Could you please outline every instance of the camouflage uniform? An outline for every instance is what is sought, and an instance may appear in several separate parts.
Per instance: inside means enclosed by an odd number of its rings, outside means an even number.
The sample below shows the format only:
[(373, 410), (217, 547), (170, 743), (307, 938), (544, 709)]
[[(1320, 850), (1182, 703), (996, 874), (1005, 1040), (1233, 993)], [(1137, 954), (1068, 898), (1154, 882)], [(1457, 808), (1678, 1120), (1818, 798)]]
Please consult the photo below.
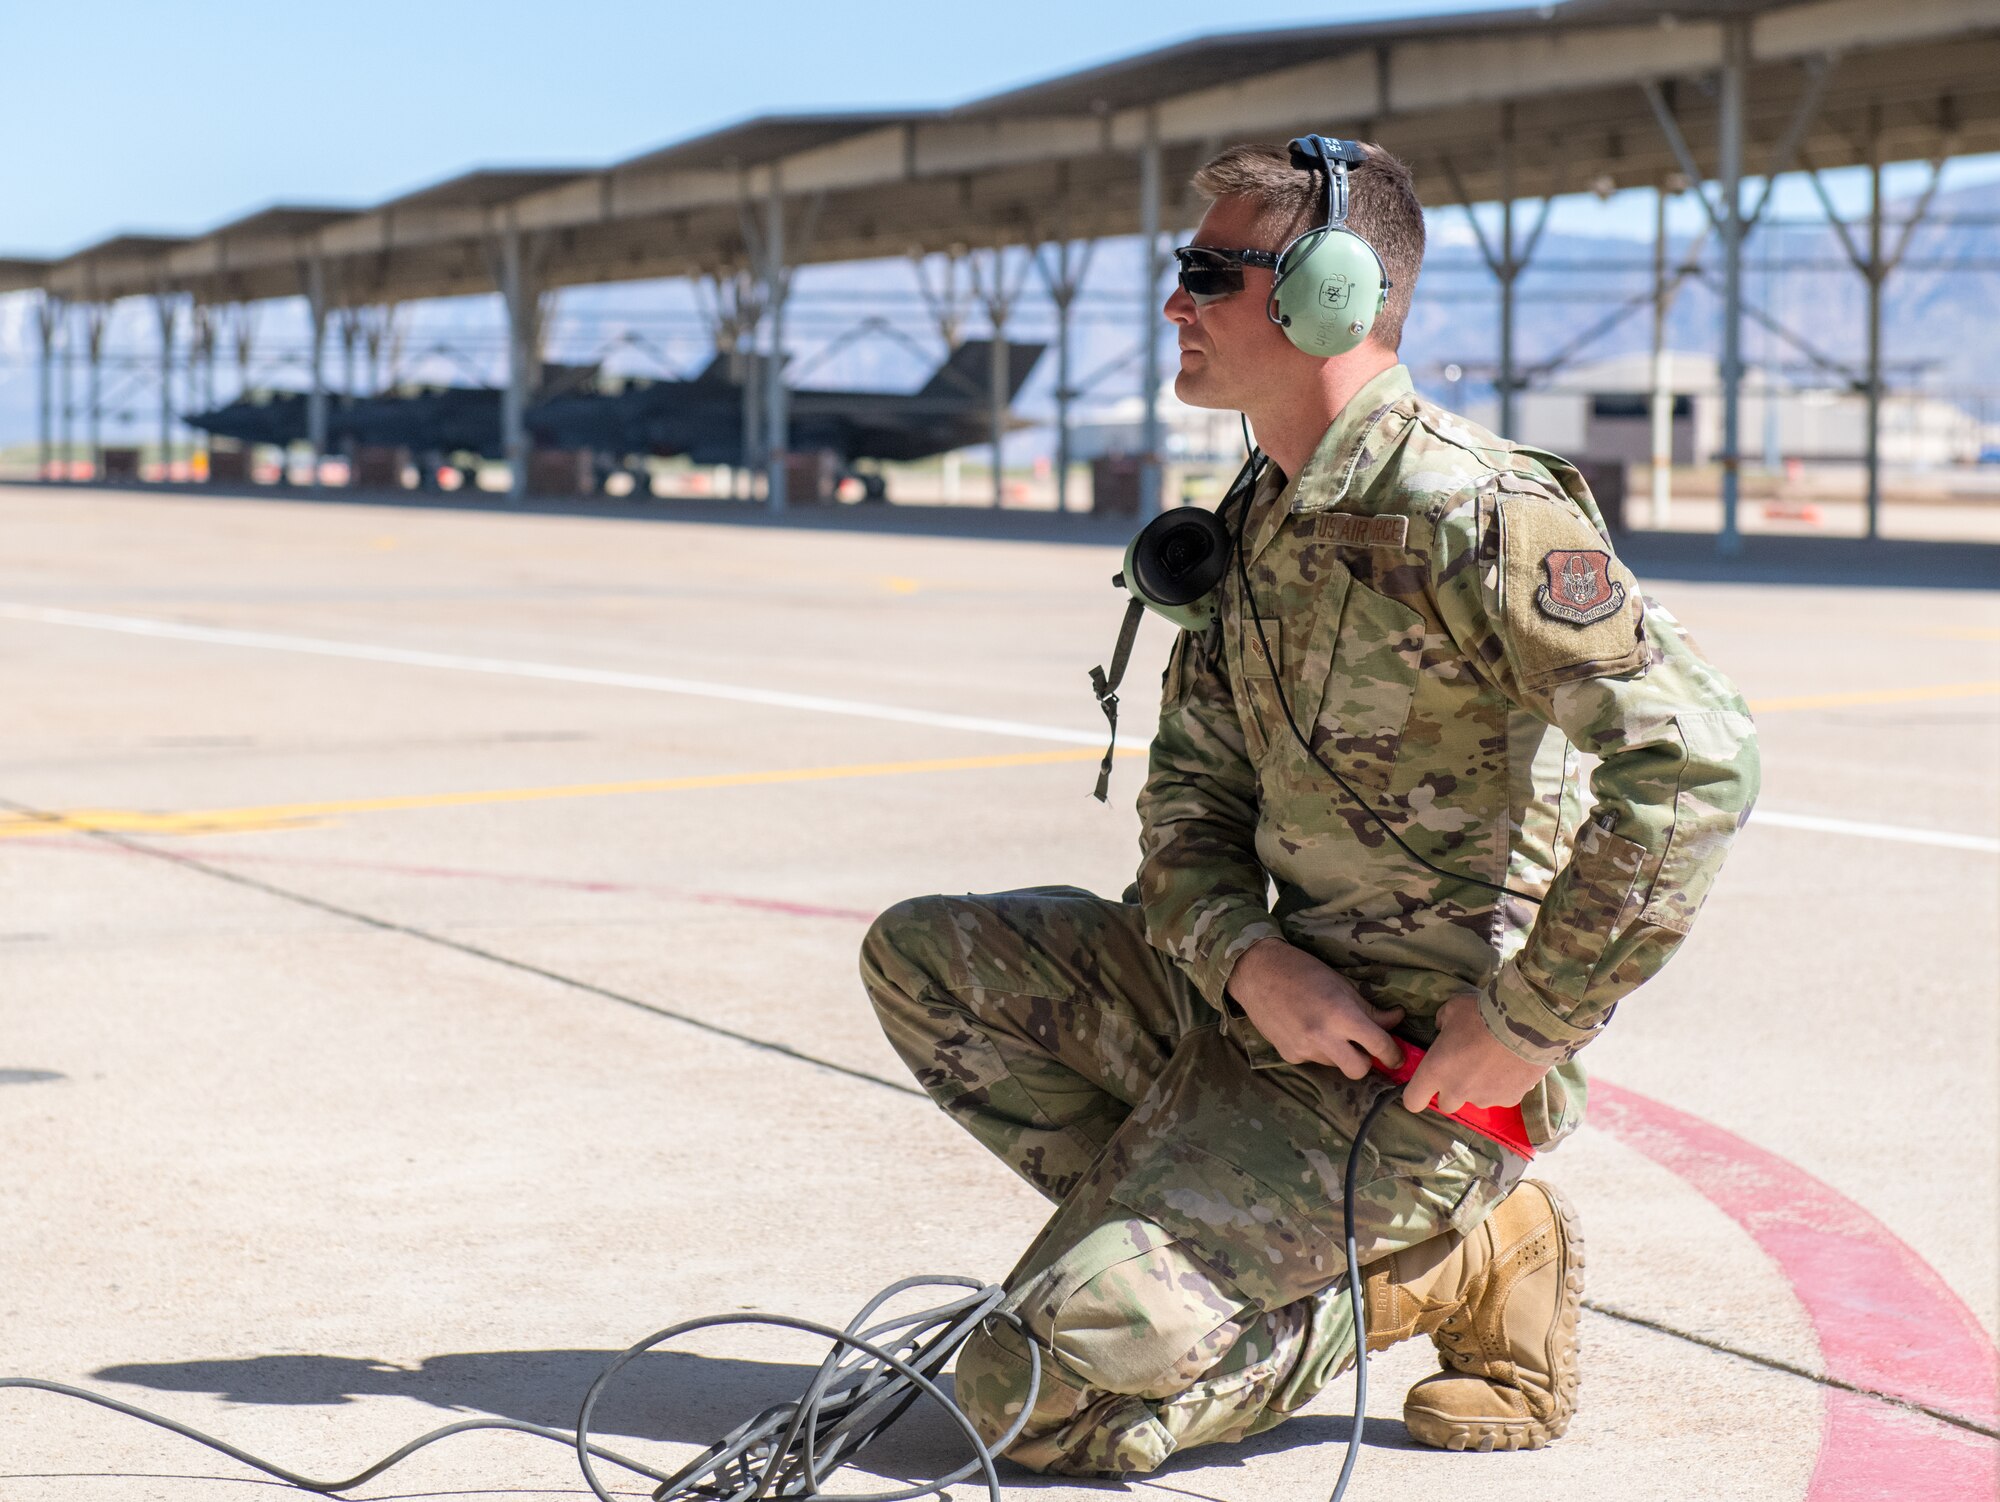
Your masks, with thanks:
[[(1444, 1001), (1471, 992), (1500, 1042), (1551, 1071), (1522, 1104), (1532, 1139), (1550, 1146), (1578, 1125), (1585, 1083), (1573, 1056), (1604, 1026), (1619, 998), (1659, 970), (1688, 930), (1757, 788), (1754, 734), (1744, 701), (1612, 555), (1595, 508), (1573, 467), (1505, 442), (1417, 397), (1400, 365), (1373, 379), (1341, 413), (1296, 481), (1267, 470), (1243, 517), (1244, 558), (1261, 634), (1232, 569), (1218, 626), (1176, 642), (1144, 792), (1137, 902), (1116, 904), (1070, 888), (912, 901), (883, 914), (863, 947), (863, 975), (890, 1039), (940, 1105), (1061, 1207), (1009, 1278), (1009, 1308), (1043, 1349), (1044, 1391), (1012, 1457), (1039, 1470), (1148, 1471), (1178, 1448), (1253, 1433), (1285, 1418), (1353, 1358), (1340, 1245), (1341, 1172), (1360, 1114), (1386, 1084), (1284, 1063), (1226, 995), (1232, 966), (1259, 939), (1278, 936), (1324, 959), (1377, 1004), (1407, 1009), (1400, 1033), (1427, 1047)], [(1364, 1262), (1480, 1220), (1519, 1178), (1522, 1161), (1435, 1115), (1390, 1111), (1365, 1145), (1356, 1218)], [(1020, 1412), (1028, 1372), (1022, 1328), (994, 1321), (959, 1356), (958, 1394), (985, 1433), (999, 1435)], [(1539, 908), (1414, 863), (1310, 761), (1287, 724), (1286, 708), (1302, 733), (1420, 854), (1438, 866), (1542, 896)]]

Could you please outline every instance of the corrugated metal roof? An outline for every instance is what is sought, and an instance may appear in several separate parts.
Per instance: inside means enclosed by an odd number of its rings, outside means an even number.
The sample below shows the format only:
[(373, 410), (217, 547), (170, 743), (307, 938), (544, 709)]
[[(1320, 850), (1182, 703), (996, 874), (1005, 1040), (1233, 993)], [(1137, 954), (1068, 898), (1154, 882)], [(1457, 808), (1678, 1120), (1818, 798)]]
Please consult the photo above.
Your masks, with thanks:
[(0, 292), (24, 290), (40, 286), (49, 263), (47, 259), (26, 257), (0, 257)]
[(287, 205), (270, 206), (211, 229), (199, 238), (226, 238), (307, 233), (328, 224), (353, 217), (361, 211), (350, 207)]
[(47, 264), (51, 267), (84, 268), (92, 264), (158, 258), (189, 242), (192, 237), (158, 235), (138, 233), (121, 233), (82, 248), (67, 255), (50, 259)]
[(941, 110), (923, 109), (771, 114), (751, 118), (620, 161), (610, 170), (617, 172), (749, 167), (887, 126), (918, 123), (939, 117)]
[(409, 192), (362, 212), (377, 213), (428, 208), (487, 208), (536, 191), (589, 175), (596, 169), (577, 167), (500, 167), (475, 169)]
[(1147, 105), (1195, 90), (1229, 84), (1311, 62), (1416, 39), (1462, 39), (1654, 20), (1668, 26), (1678, 19), (1702, 19), (1774, 9), (1789, 0), (1685, 0), (1669, 5), (1653, 0), (1571, 0), (1565, 3), (1428, 16), (1207, 34), (971, 101), (951, 112), (963, 116), (1020, 116), (1054, 114), (1100, 114)]

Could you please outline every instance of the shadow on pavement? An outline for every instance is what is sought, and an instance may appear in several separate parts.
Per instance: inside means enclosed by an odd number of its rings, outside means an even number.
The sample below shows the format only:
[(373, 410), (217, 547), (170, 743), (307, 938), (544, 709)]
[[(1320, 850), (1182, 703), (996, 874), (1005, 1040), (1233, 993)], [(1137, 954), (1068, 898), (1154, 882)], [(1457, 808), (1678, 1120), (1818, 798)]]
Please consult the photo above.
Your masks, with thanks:
[[(410, 1367), (361, 1358), (305, 1354), (110, 1366), (93, 1373), (94, 1379), (166, 1392), (216, 1394), (230, 1402), (262, 1406), (331, 1406), (371, 1397), (409, 1397), (460, 1417), (481, 1413), (552, 1428), (573, 1428), (584, 1393), (616, 1353), (596, 1349), (447, 1353)], [(633, 1361), (608, 1388), (593, 1418), (593, 1436), (612, 1445), (622, 1438), (705, 1446), (769, 1406), (795, 1398), (812, 1376), (812, 1366), (673, 1353), (649, 1353)], [(920, 1404), (870, 1449), (860, 1469), (899, 1481), (941, 1475), (970, 1458), (957, 1429), (942, 1413)], [(1322, 1445), (1336, 1471), (1350, 1424), (1340, 1415), (1307, 1415), (1237, 1445), (1211, 1446), (1187, 1453), (1147, 1480), (1156, 1486), (1200, 1499), (1201, 1492), (1160, 1484), (1180, 1470), (1241, 1463), (1278, 1449)], [(1415, 1449), (1400, 1421), (1371, 1420), (1364, 1438), (1369, 1448)], [(1078, 1485), (1077, 1478), (1041, 1477), (1009, 1467), (1009, 1485)]]

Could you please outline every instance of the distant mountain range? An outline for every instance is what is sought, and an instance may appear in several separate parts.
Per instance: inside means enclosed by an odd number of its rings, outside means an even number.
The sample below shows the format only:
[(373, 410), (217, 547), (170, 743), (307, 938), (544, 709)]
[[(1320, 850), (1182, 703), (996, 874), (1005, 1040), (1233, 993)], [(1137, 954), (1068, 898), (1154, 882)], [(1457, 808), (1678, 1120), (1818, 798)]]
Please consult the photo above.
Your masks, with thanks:
[[(1885, 324), (1886, 360), (1892, 387), (1917, 386), (2000, 418), (2000, 182), (1939, 194), (1887, 289)], [(878, 263), (812, 269), (800, 274), (788, 340), (795, 364), (817, 382), (888, 389), (915, 385), (943, 344), (907, 264)], [(1640, 240), (1548, 233), (1518, 285), (1519, 361), (1531, 370), (1648, 292), (1652, 247)], [(1830, 227), (1787, 225), (1751, 241), (1746, 261), (1745, 294), (1829, 362), (1858, 368), (1864, 348), (1865, 286)], [(1433, 210), (1433, 245), (1402, 349), (1420, 385), (1444, 397), (1443, 367), (1460, 364), (1467, 394), (1491, 379), (1496, 356), (1497, 312), (1492, 279), (1461, 232), (1457, 210)], [(633, 284), (573, 289), (562, 294), (549, 358), (570, 361), (604, 358), (655, 373), (698, 368), (709, 354), (694, 300), (681, 284)], [(1129, 240), (1100, 246), (1078, 308), (1072, 380), (1100, 379), (1077, 406), (1103, 405), (1137, 389), (1137, 245)], [(414, 309), (404, 373), (435, 380), (499, 379), (498, 306), (488, 297)], [(36, 430), (32, 298), (0, 298), (0, 447), (30, 442)], [(1682, 350), (1717, 350), (1719, 298), (1707, 283), (1691, 278), (1675, 300), (1668, 342)], [(303, 386), (303, 319), (281, 306), (260, 319), (266, 349), (287, 357), (261, 371), (258, 383)], [(146, 376), (134, 372), (107, 381), (108, 406), (132, 413), (133, 423), (108, 423), (107, 435), (152, 438), (158, 401)], [(1650, 311), (1638, 306), (1575, 352), (1580, 361), (1643, 350), (1650, 342)], [(1813, 356), (1774, 339), (1752, 319), (1745, 324), (1745, 359), (1778, 362), (1801, 380), (1812, 378)], [(1038, 281), (1029, 277), (1011, 330), (1022, 340), (1048, 339), (1052, 323)], [(1016, 410), (1030, 418), (1051, 416), (1057, 368), (1052, 354), (1039, 365)], [(124, 340), (149, 351), (150, 319), (137, 307), (128, 312)], [(1028, 433), (1013, 440), (1009, 453), (1021, 458), (1046, 449), (1046, 439)], [(986, 318), (969, 303), (962, 334), (982, 337)], [(1773, 274), (1763, 266), (1767, 255), (1812, 266)], [(1171, 331), (1161, 338), (1162, 371), (1174, 369)], [(235, 386), (226, 368), (217, 382), (225, 400)], [(327, 369), (337, 379), (341, 361), (335, 349)], [(871, 317), (899, 332), (863, 327)], [(1908, 205), (1892, 204), (1891, 223)]]
[[(1886, 289), (1884, 308), (1885, 363), (1893, 386), (1917, 384), (1946, 397), (2000, 404), (2000, 182), (1938, 194)], [(1744, 288), (1746, 300), (1770, 314), (1819, 354), (1857, 370), (1864, 360), (1866, 288), (1832, 227), (1787, 225), (1751, 238), (1746, 248)], [(1641, 296), (1651, 287), (1651, 245), (1627, 241), (1549, 233), (1520, 282), (1516, 331), (1527, 363), (1547, 357), (1616, 309), (1615, 301), (1580, 301), (1579, 293)], [(1492, 287), (1475, 252), (1455, 246), (1434, 248), (1406, 333), (1404, 354), (1421, 378), (1449, 360), (1486, 375), (1496, 355), (1498, 310), (1491, 297), (1462, 297)], [(1670, 317), (1667, 342), (1676, 349), (1719, 351), (1720, 296), (1706, 281), (1686, 281)], [(1792, 366), (1802, 381), (1817, 367), (1806, 352), (1775, 337), (1747, 315), (1742, 339), (1746, 360)], [(1650, 348), (1650, 310), (1643, 307), (1578, 353), (1583, 360)], [(1810, 263), (1814, 269), (1769, 273), (1763, 268), (1766, 254), (1781, 261)], [(1579, 269), (1591, 261), (1618, 262), (1632, 269), (1619, 276)], [(1886, 246), (1895, 248), (1897, 218), (1909, 205), (1891, 204)], [(1855, 243), (1866, 251), (1865, 226), (1854, 226)], [(1706, 262), (1714, 268), (1717, 248), (1709, 237)]]

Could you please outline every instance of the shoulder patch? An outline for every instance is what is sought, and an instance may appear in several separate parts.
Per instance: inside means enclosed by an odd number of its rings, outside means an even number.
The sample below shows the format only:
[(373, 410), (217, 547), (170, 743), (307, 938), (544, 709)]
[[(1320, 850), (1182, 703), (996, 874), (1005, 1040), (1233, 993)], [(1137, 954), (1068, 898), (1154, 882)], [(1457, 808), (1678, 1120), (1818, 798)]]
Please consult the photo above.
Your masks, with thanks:
[(1644, 666), (1643, 605), (1637, 584), (1590, 521), (1571, 501), (1545, 495), (1502, 492), (1498, 494), (1500, 565), (1498, 606), (1507, 647), (1527, 688), (1542, 689), (1579, 679), (1627, 673)]
[(1578, 628), (1589, 626), (1617, 612), (1623, 606), (1627, 592), (1623, 584), (1610, 578), (1611, 557), (1606, 551), (1555, 549), (1545, 553), (1541, 561), (1546, 578), (1536, 592), (1535, 603), (1543, 614)]

